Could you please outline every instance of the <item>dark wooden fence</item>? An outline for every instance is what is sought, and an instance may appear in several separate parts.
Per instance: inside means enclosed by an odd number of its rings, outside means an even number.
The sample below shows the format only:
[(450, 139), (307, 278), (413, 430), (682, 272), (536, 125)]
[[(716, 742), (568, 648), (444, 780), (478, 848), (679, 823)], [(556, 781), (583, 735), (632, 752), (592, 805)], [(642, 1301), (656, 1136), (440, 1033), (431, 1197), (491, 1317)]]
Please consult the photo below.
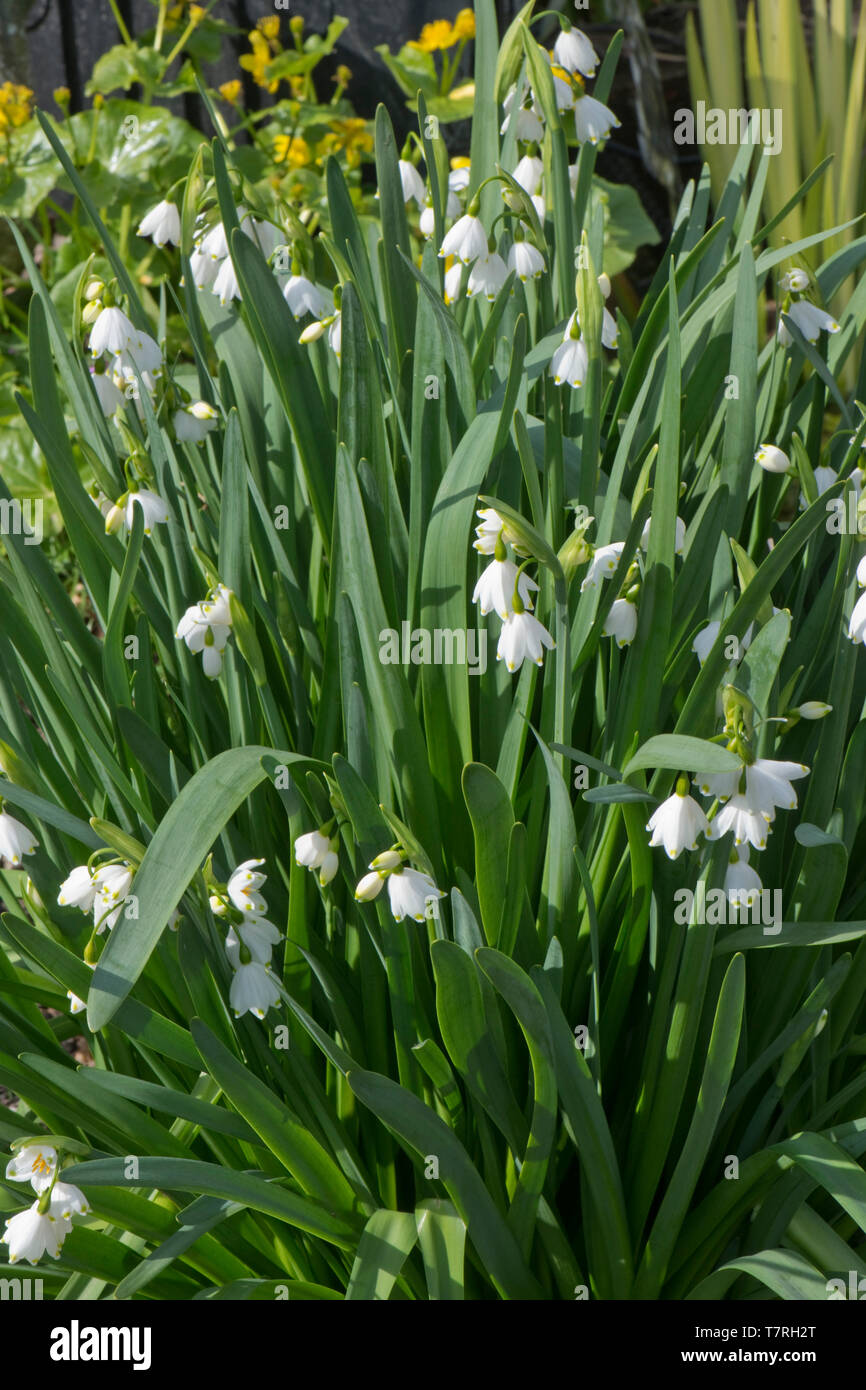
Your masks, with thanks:
[[(51, 109), (53, 90), (64, 85), (71, 90), (73, 111), (85, 105), (84, 87), (97, 58), (120, 38), (109, 0), (0, 0), (0, 77), (27, 83), (35, 92), (39, 103)], [(322, 64), (322, 94), (327, 96), (327, 79), (338, 63), (346, 63), (354, 74), (349, 93), (360, 113), (371, 115), (378, 101), (385, 101), (402, 123), (405, 115), (404, 99), (374, 48), (387, 42), (393, 49), (419, 33), (423, 24), (437, 18), (454, 16), (466, 0), (291, 0), (290, 13), (301, 15), (309, 29), (322, 33), (336, 13), (350, 19), (333, 58)], [(256, 110), (274, 100), (237, 67), (239, 55), (250, 50), (245, 36), (259, 18), (276, 13), (272, 0), (220, 0), (211, 14), (237, 27), (239, 32), (226, 47), (222, 61), (209, 67), (206, 74), (214, 85), (238, 76), (244, 79), (246, 107)], [(140, 34), (154, 27), (157, 10), (148, 0), (118, 0), (118, 8), (131, 34)], [(206, 129), (206, 119), (196, 95), (184, 97), (177, 105), (178, 113)], [(519, 6), (519, 0), (498, 0), (499, 19), (508, 24)]]

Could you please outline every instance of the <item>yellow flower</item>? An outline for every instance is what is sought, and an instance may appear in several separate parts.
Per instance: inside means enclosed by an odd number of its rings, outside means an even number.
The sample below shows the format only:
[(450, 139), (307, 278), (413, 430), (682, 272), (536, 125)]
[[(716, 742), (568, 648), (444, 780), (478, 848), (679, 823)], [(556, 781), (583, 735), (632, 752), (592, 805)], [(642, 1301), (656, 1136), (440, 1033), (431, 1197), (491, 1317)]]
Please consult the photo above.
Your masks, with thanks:
[(467, 156), (453, 156), (450, 160), (450, 166), (453, 171), (461, 168), (469, 168), (471, 165), (471, 159)]
[(276, 163), (286, 162), (291, 168), (300, 168), (310, 163), (311, 153), (309, 146), (302, 137), (282, 134), (275, 137), (274, 148), (274, 159)]
[(430, 53), (451, 47), (457, 42), (458, 36), (447, 19), (442, 19), (424, 25), (418, 41), (410, 41), (409, 46), (416, 48), (424, 52)]
[(56, 104), (64, 109), (69, 103), (71, 98), (71, 93), (69, 87), (61, 86), (54, 90), (53, 94), (53, 98)]
[(197, 4), (191, 4), (189, 8), (189, 18), (192, 23), (199, 24), (206, 16), (206, 12), (205, 8)]
[(453, 29), (458, 39), (469, 39), (475, 37), (476, 27), (474, 11), (469, 8), (464, 8), (458, 14), (454, 22)]
[(271, 60), (272, 55), (267, 41), (260, 32), (254, 30), (249, 35), (252, 53), (241, 56), (239, 62), (241, 67), (250, 72), (256, 84), (272, 93), (277, 91), (279, 84), (279, 80), (269, 81), (266, 75), (266, 69)]
[(7, 81), (0, 86), (0, 129), (16, 128), (26, 123), (31, 114), (30, 99), (33, 95), (33, 91), (27, 87)]
[(242, 90), (242, 82), (238, 79), (233, 79), (222, 84), (218, 89), (220, 96), (228, 103), (233, 105), (237, 103), (240, 98)]
[(269, 42), (278, 39), (279, 34), (280, 22), (279, 15), (262, 17), (257, 23), (257, 28)]
[(334, 119), (331, 123), (331, 130), (320, 143), (317, 154), (317, 162), (322, 163), (328, 154), (344, 152), (349, 166), (356, 167), (360, 164), (362, 153), (373, 151), (373, 139), (367, 128), (367, 122), (361, 118)]

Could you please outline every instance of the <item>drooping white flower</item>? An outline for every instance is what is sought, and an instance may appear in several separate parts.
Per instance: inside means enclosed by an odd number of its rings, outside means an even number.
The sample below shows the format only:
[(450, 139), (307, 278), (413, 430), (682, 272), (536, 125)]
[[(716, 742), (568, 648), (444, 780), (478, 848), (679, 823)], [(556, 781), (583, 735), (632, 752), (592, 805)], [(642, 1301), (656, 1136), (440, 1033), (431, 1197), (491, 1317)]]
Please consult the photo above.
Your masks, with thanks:
[(802, 292), (809, 288), (809, 275), (801, 269), (796, 268), (782, 275), (779, 284), (781, 293)]
[(511, 120), (515, 120), (517, 141), (539, 143), (544, 136), (544, 126), (538, 110), (534, 105), (530, 106), (525, 104), (515, 107), (516, 95), (516, 84), (513, 84), (503, 99), (503, 105), (505, 116), (500, 129), (502, 135), (510, 128)]
[(231, 630), (230, 591), (220, 584), (213, 598), (191, 606), (184, 614), (175, 633), (176, 638), (184, 640), (191, 653), (202, 653), (204, 673), (211, 679), (219, 675), (222, 663), (222, 652), (227, 644)]
[(273, 923), (262, 917), (255, 916), (247, 919), (229, 929), (225, 943), (225, 952), (234, 970), (241, 965), (240, 953), (242, 945), (247, 948), (253, 961), (263, 965), (270, 964), (273, 948), (282, 939), (282, 935)]
[(711, 823), (707, 835), (707, 839), (715, 840), (730, 832), (734, 833), (734, 841), (737, 846), (748, 842), (756, 849), (763, 850), (767, 844), (769, 817), (751, 808), (745, 796), (737, 794), (723, 805)]
[(708, 821), (702, 809), (694, 799), (686, 793), (677, 790), (655, 810), (646, 827), (652, 834), (650, 846), (663, 846), (669, 859), (676, 859), (683, 849), (694, 850), (698, 848), (696, 836), (707, 831)]
[(488, 250), (486, 254), (476, 259), (470, 272), (467, 288), (467, 298), (482, 295), (490, 302), (496, 299), (506, 280), (508, 273), (505, 262), (496, 252)]
[(220, 221), (215, 224), (201, 239), (198, 244), (201, 254), (213, 261), (221, 261), (229, 255), (228, 237), (224, 224)]
[(456, 301), (460, 294), (464, 266), (459, 260), (455, 260), (453, 265), (445, 270), (443, 296), (446, 304), (450, 304)]
[(543, 648), (553, 649), (555, 644), (551, 635), (531, 612), (511, 612), (503, 622), (497, 649), (497, 660), (503, 660), (510, 673), (520, 669), (525, 659), (529, 659), (539, 666), (543, 663)]
[(9, 1246), (9, 1264), (24, 1260), (34, 1266), (46, 1252), (57, 1260), (64, 1240), (72, 1225), (71, 1221), (59, 1218), (49, 1210), (42, 1215), (39, 1211), (39, 1199), (28, 1208), (5, 1221), (6, 1230), (1, 1242)]
[(599, 59), (589, 38), (578, 29), (571, 27), (561, 31), (554, 44), (553, 55), (556, 63), (570, 73), (579, 73), (587, 77), (594, 76)]
[(119, 307), (115, 306), (101, 309), (92, 326), (90, 337), (90, 352), (93, 357), (102, 356), (105, 352), (115, 355), (125, 352), (130, 344), (136, 341), (142, 336), (128, 317)]
[(72, 1215), (87, 1215), (91, 1209), (84, 1193), (76, 1185), (57, 1181), (52, 1190), (51, 1197), (50, 1210), (55, 1219), (71, 1222)]
[(492, 508), (483, 508), (478, 510), (476, 514), (481, 518), (481, 523), (475, 527), (476, 539), (472, 546), (482, 554), (494, 554), (497, 542), (504, 529), (504, 521), (496, 510)]
[(331, 351), (333, 351), (339, 362), (341, 358), (342, 334), (342, 317), (339, 311), (334, 316), (333, 320), (328, 330), (328, 341)]
[(419, 206), (423, 209), (427, 195), (426, 185), (417, 168), (411, 162), (404, 159), (399, 159), (398, 164), (404, 202), (408, 203), (414, 199)]
[(7, 1164), (5, 1176), (8, 1181), (19, 1182), (29, 1182), (35, 1192), (40, 1194), (51, 1185), (57, 1164), (57, 1152), (53, 1146), (45, 1144), (29, 1144), (17, 1151)]
[(569, 111), (575, 107), (576, 97), (575, 91), (570, 82), (565, 80), (555, 73), (551, 73), (558, 112)]
[(591, 588), (596, 588), (602, 580), (609, 579), (616, 569), (621, 555), (624, 549), (625, 542), (615, 542), (595, 548), (587, 572), (581, 584), (580, 592), (582, 593)]
[(451, 229), (446, 233), (438, 254), (441, 259), (453, 254), (466, 265), (477, 259), (487, 255), (488, 247), (488, 235), (479, 217), (467, 213), (460, 217)]
[(228, 880), (227, 891), (231, 903), (237, 910), (246, 914), (260, 915), (267, 911), (267, 903), (259, 890), (266, 881), (267, 875), (257, 871), (257, 866), (264, 863), (264, 859), (250, 859), (239, 865), (233, 872)]
[(423, 921), (430, 913), (432, 904), (446, 895), (439, 890), (431, 877), (425, 873), (408, 867), (404, 867), (390, 872), (387, 877), (387, 885), (391, 910), (395, 920), (400, 923), (407, 915), (416, 921)]
[[(675, 522), (675, 554), (679, 555), (683, 552), (686, 531), (685, 522), (677, 515)], [(643, 552), (647, 553), (648, 549), (651, 523), (651, 519), (647, 519), (642, 531), (640, 544)]]
[(132, 339), (115, 356), (110, 368), (117, 383), (118, 377), (127, 384), (138, 386), (138, 376), (142, 377), (145, 388), (151, 394), (154, 387), (153, 377), (160, 374), (162, 367), (162, 354), (158, 343), (149, 334), (142, 332)]
[[(838, 480), (838, 475), (831, 467), (821, 465), (814, 469), (814, 476), (817, 492), (819, 497)], [(805, 494), (801, 490), (798, 506), (801, 511), (806, 509), (809, 504)]]
[(312, 870), (319, 869), (330, 849), (330, 839), (317, 830), (313, 830), (297, 837), (294, 843), (295, 856), (297, 864)]
[(74, 868), (61, 885), (57, 900), (58, 904), (62, 906), (72, 906), (80, 908), (84, 912), (89, 912), (92, 908), (98, 885), (93, 874), (87, 865), (81, 865)]
[(748, 804), (763, 814), (775, 815), (776, 808), (789, 810), (796, 808), (798, 801), (792, 782), (808, 775), (810, 769), (803, 764), (787, 761), (758, 758), (750, 765), (746, 766), (746, 786), (745, 797)]
[(617, 598), (612, 605), (608, 613), (603, 626), (603, 634), (614, 637), (619, 649), (632, 642), (637, 630), (637, 610), (635, 604), (624, 598)]
[(544, 170), (543, 161), (537, 156), (526, 154), (521, 158), (513, 171), (512, 176), (517, 183), (531, 196), (538, 193), (541, 188)]
[(237, 298), (241, 298), (240, 286), (232, 257), (227, 255), (221, 262), (212, 286), (212, 293), (219, 297), (220, 302), (223, 306)]
[(141, 237), (151, 237), (156, 245), (161, 247), (168, 243), (179, 246), (181, 237), (181, 224), (179, 211), (175, 204), (166, 200), (162, 200), (144, 216), (137, 230), (137, 235)]
[[(841, 325), (828, 313), (804, 298), (791, 303), (790, 307), (785, 312), (808, 342), (816, 343), (822, 330), (834, 334), (841, 331)], [(779, 342), (786, 346), (793, 344), (793, 339), (780, 314), (777, 334)]]
[(762, 882), (757, 872), (749, 863), (749, 847), (746, 843), (735, 850), (735, 857), (731, 859), (727, 867), (724, 882), (724, 890), (728, 896), (729, 905), (735, 918), (741, 908), (747, 908), (756, 894), (761, 894)]
[(199, 246), (194, 249), (190, 257), (190, 270), (194, 286), (199, 289), (209, 288), (213, 283), (219, 271), (220, 259), (209, 254)]
[(323, 887), (332, 881), (339, 869), (339, 857), (335, 850), (329, 850), (319, 870), (319, 883)]
[(518, 573), (518, 568), (513, 561), (494, 559), (481, 574), (473, 591), (472, 602), (479, 602), (482, 616), (494, 610), (503, 621), (513, 612), (513, 599), (516, 583), (523, 606), (531, 610), (533, 606), (531, 590), (538, 591), (538, 584), (524, 572)]
[(240, 220), (241, 231), (258, 246), (265, 259), (269, 259), (283, 239), (282, 234), (278, 228), (270, 222), (257, 220), (247, 212)]
[(236, 1017), (241, 1017), (248, 1012), (263, 1020), (268, 1010), (280, 1002), (280, 992), (274, 976), (269, 967), (253, 960), (246, 964), (239, 964), (234, 971), (230, 989), (230, 1005)]
[(858, 599), (850, 617), (847, 637), (854, 642), (862, 642), (866, 645), (866, 591)]
[(331, 308), (331, 302), (326, 293), (306, 277), (300, 274), (292, 274), (283, 288), (283, 295), (295, 319), (299, 319), (307, 313), (318, 319), (325, 317)]
[(555, 351), (551, 360), (549, 372), (557, 385), (567, 382), (574, 390), (584, 384), (588, 368), (588, 353), (582, 337), (576, 337), (568, 335)]
[[(757, 757), (751, 765), (743, 765), (735, 771), (715, 774), (696, 774), (695, 783), (704, 795), (713, 795), (722, 802), (739, 795), (748, 809), (764, 816), (770, 821), (774, 820), (776, 808), (793, 809), (797, 806), (797, 795), (791, 783), (809, 774), (809, 769), (803, 764)], [(745, 773), (745, 789), (741, 791), (743, 773)]]
[(541, 275), (545, 267), (544, 259), (540, 251), (530, 242), (525, 239), (515, 240), (510, 249), (507, 260), (507, 272), (514, 271), (520, 281), (524, 283)]
[(90, 373), (91, 378), (101, 410), (106, 417), (112, 416), (116, 411), (124, 406), (125, 397), (112, 376), (106, 372), (95, 373), (92, 367)]
[(470, 162), (466, 160), (450, 170), (448, 177), (448, 189), (455, 194), (463, 192), (468, 188), (471, 176), (471, 167)]
[(22, 856), (33, 854), (38, 847), (39, 843), (27, 826), (20, 822), (5, 811), (0, 810), (0, 857), (6, 860), (14, 867), (21, 867)]
[(174, 414), (172, 422), (177, 442), (190, 442), (198, 444), (213, 430), (217, 427), (218, 413), (214, 407), (205, 401), (198, 401), (177, 410)]
[(612, 128), (620, 127), (621, 123), (615, 113), (602, 103), (594, 98), (585, 94), (577, 98), (574, 104), (574, 116), (577, 139), (579, 143), (588, 142), (593, 145), (605, 140)]
[(129, 866), (124, 864), (109, 864), (97, 869), (94, 875), (96, 889), (93, 906), (93, 917), (97, 934), (101, 934), (105, 929), (112, 930), (119, 919), (133, 879), (133, 872)]
[(789, 457), (779, 448), (771, 444), (762, 444), (755, 455), (755, 461), (766, 471), (779, 474), (787, 472), (791, 466)]
[(703, 665), (716, 641), (722, 625), (719, 621), (711, 621), (695, 637), (692, 644), (692, 650), (698, 657), (700, 664)]
[(154, 525), (166, 523), (169, 517), (169, 509), (165, 501), (155, 493), (145, 488), (129, 494), (125, 509), (125, 520), (128, 528), (132, 529), (134, 518), (134, 506), (138, 505), (142, 510), (144, 517), (144, 534), (150, 536)]

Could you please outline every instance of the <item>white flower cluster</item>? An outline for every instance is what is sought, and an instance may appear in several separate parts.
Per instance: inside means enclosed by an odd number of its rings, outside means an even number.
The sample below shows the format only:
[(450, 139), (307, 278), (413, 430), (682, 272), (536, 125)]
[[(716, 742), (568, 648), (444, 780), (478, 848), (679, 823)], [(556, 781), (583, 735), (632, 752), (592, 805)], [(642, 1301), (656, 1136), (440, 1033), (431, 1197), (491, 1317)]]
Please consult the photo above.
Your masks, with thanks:
[(791, 346), (794, 341), (784, 321), (784, 315), (790, 319), (809, 342), (816, 343), (822, 330), (832, 334), (841, 332), (841, 326), (831, 315), (803, 296), (809, 288), (809, 275), (801, 269), (793, 269), (781, 277), (780, 289), (784, 296), (780, 312), (777, 332), (778, 340), (783, 346)]
[[(642, 560), (636, 559), (626, 573), (621, 595), (615, 599), (608, 612), (602, 630), (605, 635), (613, 637), (620, 648), (630, 644), (636, 635), (638, 616), (636, 602), (641, 574)], [(587, 572), (580, 586), (580, 593), (597, 588), (601, 582), (608, 580), (616, 572), (625, 547), (625, 541), (616, 541), (592, 549)], [(686, 532), (685, 522), (678, 516), (675, 521), (674, 554), (681, 555), (684, 547)], [(649, 518), (642, 529), (640, 548), (643, 555), (648, 552), (651, 524)]]
[[(619, 127), (621, 123), (613, 111), (597, 99), (586, 94), (584, 79), (593, 77), (599, 61), (591, 42), (581, 31), (571, 26), (568, 20), (561, 16), (562, 30), (555, 42), (552, 53), (548, 53), (556, 103), (560, 113), (573, 112), (576, 139), (580, 144), (589, 143), (595, 145), (606, 139), (612, 128)], [(506, 114), (501, 129), (503, 135), (515, 120), (518, 141), (537, 142), (543, 137), (544, 117), (537, 95), (529, 88), (519, 100), (515, 84), (506, 95), (503, 104)]]
[[(567, 322), (562, 341), (552, 356), (549, 372), (557, 385), (567, 382), (574, 390), (584, 384), (588, 367), (588, 355), (586, 345), (580, 329), (578, 314), (576, 309)], [(609, 310), (604, 306), (602, 321), (602, 345), (611, 350), (617, 349), (618, 331), (616, 322)], [(604, 273), (597, 278), (604, 299), (610, 298), (611, 288), (609, 277)]]
[(325, 833), (326, 826), (302, 835), (295, 840), (294, 847), (296, 862), (301, 866), (317, 874), (320, 885), (324, 887), (333, 880), (339, 868), (338, 841)]
[(553, 649), (555, 640), (531, 611), (533, 607), (532, 592), (538, 590), (538, 584), (519, 567), (508, 552), (519, 553), (519, 539), (509, 529), (507, 524), (495, 509), (487, 507), (477, 511), (482, 523), (476, 527), (475, 549), (494, 558), (477, 581), (471, 600), (478, 603), (483, 616), (494, 610), (503, 621), (497, 648), (497, 660), (503, 660), (509, 672), (518, 671), (527, 657), (540, 667), (543, 661), (543, 648)]
[(404, 864), (405, 856), (398, 848), (393, 848), (377, 856), (368, 866), (369, 871), (357, 884), (354, 896), (357, 901), (369, 902), (375, 899), (387, 883), (390, 908), (395, 921), (401, 922), (406, 916), (420, 923), (435, 913), (435, 903), (445, 896), (428, 874)]
[(215, 680), (220, 674), (222, 667), (222, 654), (227, 644), (233, 624), (230, 603), (232, 593), (226, 586), (219, 584), (204, 601), (194, 604), (186, 610), (177, 627), (175, 637), (184, 641), (191, 653), (202, 653), (204, 675)]
[(55, 1148), (47, 1144), (28, 1143), (17, 1151), (7, 1165), (5, 1175), (7, 1181), (29, 1182), (37, 1197), (30, 1207), (6, 1220), (6, 1230), (0, 1242), (8, 1245), (10, 1265), (24, 1259), (34, 1266), (46, 1252), (57, 1259), (66, 1236), (72, 1228), (74, 1214), (86, 1215), (90, 1209), (84, 1193), (76, 1186), (58, 1181), (58, 1156)]
[(230, 923), (225, 942), (225, 951), (233, 971), (229, 1002), (236, 1018), (248, 1012), (263, 1020), (270, 1007), (280, 1005), (280, 991), (271, 968), (272, 949), (282, 938), (282, 934), (267, 918), (268, 905), (260, 890), (266, 881), (267, 875), (258, 871), (264, 860), (251, 858), (239, 865), (233, 872), (223, 890), (210, 894), (210, 905), (215, 916), (227, 919)]
[(119, 918), (133, 881), (134, 871), (126, 861), (113, 861), (93, 869), (89, 864), (75, 867), (61, 885), (57, 900), (60, 906), (78, 907), (84, 913), (92, 912), (94, 923), (94, 934), (101, 935), (107, 927), (111, 931)]
[[(190, 257), (190, 267), (193, 281), (198, 289), (210, 288), (223, 305), (242, 297), (229, 246), (226, 228), (221, 220), (206, 230), (204, 216), (199, 216), (193, 238), (193, 251)], [(282, 234), (273, 223), (256, 220), (242, 204), (236, 211), (241, 231), (258, 246), (265, 258), (269, 260), (283, 240)]]

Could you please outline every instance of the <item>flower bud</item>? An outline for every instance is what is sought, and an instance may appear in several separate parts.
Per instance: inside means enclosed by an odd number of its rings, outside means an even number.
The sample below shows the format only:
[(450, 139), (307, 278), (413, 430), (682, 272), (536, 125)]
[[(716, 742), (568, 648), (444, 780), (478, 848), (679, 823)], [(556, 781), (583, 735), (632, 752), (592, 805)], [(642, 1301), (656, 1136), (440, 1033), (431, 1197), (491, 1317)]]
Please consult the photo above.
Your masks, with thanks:
[(95, 277), (93, 280), (89, 281), (86, 287), (84, 296), (85, 300), (90, 301), (100, 298), (104, 291), (105, 285), (103, 281)]
[(821, 701), (811, 701), (803, 704), (797, 708), (795, 712), (800, 718), (808, 720), (817, 720), (822, 718), (832, 712), (833, 707)]
[(307, 344), (315, 341), (321, 337), (325, 330), (326, 326), (326, 321), (315, 321), (303, 330), (299, 338), (300, 344)]
[(779, 448), (770, 444), (763, 444), (755, 454), (755, 461), (767, 472), (781, 474), (787, 472), (791, 466), (789, 457)]
[(403, 855), (395, 850), (391, 849), (375, 857), (368, 867), (372, 870), (380, 870), (391, 871), (400, 867), (403, 860)]
[(369, 902), (377, 897), (383, 886), (385, 878), (377, 872), (373, 871), (362, 878), (356, 887), (354, 896), (357, 901)]
[(95, 322), (102, 312), (103, 306), (99, 299), (93, 299), (86, 304), (82, 312), (82, 322), (88, 326)]
[(329, 850), (324, 859), (319, 871), (319, 883), (323, 887), (330, 883), (337, 873), (339, 866), (339, 858), (336, 852)]
[(109, 510), (106, 515), (105, 524), (105, 530), (106, 534), (113, 534), (119, 531), (123, 525), (124, 517), (124, 509), (115, 503)]
[(189, 414), (193, 415), (197, 420), (201, 421), (213, 419), (217, 418), (218, 412), (213, 406), (204, 401), (198, 401), (186, 408)]

